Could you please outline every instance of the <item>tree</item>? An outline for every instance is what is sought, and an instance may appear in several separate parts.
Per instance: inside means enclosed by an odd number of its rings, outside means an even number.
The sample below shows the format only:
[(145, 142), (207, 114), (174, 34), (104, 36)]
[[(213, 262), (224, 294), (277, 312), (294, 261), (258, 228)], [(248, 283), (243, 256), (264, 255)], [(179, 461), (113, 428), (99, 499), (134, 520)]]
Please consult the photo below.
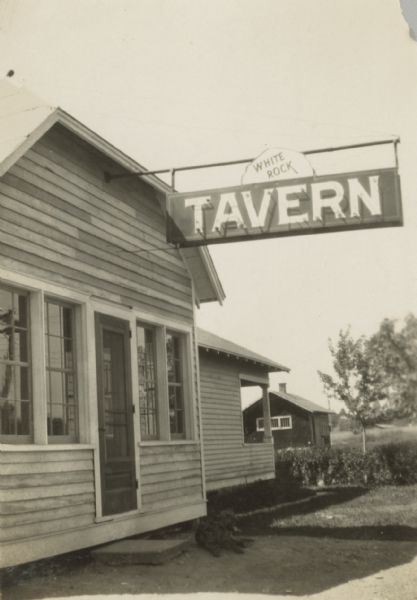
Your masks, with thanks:
[(401, 328), (396, 320), (384, 319), (381, 324), (378, 331), (369, 339), (369, 352), (374, 356), (374, 362), (378, 363), (380, 371), (386, 382), (388, 390), (387, 397), (389, 409), (394, 417), (417, 417), (417, 319), (414, 315), (408, 314)]
[(355, 340), (352, 336), (348, 327), (345, 331), (341, 330), (336, 345), (329, 339), (329, 348), (333, 361), (334, 377), (326, 373), (318, 372), (327, 395), (343, 402), (349, 414), (360, 424), (362, 431), (362, 447), (364, 454), (366, 451), (366, 429), (386, 416), (387, 410), (387, 399), (388, 385), (379, 361), (375, 360), (375, 356), (369, 340), (362, 336)]

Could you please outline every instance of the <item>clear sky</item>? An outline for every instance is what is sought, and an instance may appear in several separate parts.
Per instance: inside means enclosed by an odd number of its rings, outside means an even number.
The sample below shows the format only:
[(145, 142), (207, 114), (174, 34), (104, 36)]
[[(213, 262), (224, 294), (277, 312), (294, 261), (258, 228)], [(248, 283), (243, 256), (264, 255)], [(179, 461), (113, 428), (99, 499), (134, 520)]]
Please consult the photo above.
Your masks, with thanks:
[[(256, 156), (267, 147), (304, 149), (400, 136), (399, 156), (405, 224), (402, 228), (286, 238), (211, 247), (211, 251), (227, 295), (224, 305), (203, 306), (198, 313), (198, 324), (291, 367), (290, 375), (272, 380), (287, 379), (289, 390), (327, 405), (316, 371), (330, 369), (327, 341), (350, 324), (355, 335), (372, 333), (384, 317), (401, 318), (408, 312), (417, 312), (417, 44), (412, 38), (397, 0), (151, 0), (0, 0), (0, 76), (14, 68), (16, 82), (22, 83), (52, 103), (59, 105), (150, 169)], [(184, 190), (239, 184), (242, 168), (184, 174), (177, 179), (177, 189)], [(352, 157), (360, 163), (362, 154)]]

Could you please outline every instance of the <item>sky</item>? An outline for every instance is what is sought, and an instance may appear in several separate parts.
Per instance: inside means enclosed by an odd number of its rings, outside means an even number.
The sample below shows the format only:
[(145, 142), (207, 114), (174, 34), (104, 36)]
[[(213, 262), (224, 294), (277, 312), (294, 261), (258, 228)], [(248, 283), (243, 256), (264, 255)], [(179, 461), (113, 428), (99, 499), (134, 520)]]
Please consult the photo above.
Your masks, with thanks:
[[(409, 312), (417, 313), (417, 47), (397, 0), (257, 0), (0, 0), (0, 77), (14, 69), (14, 82), (23, 84), (55, 106), (59, 105), (149, 169), (255, 157), (267, 148), (311, 149), (400, 137), (399, 155), (404, 221), (403, 228), (368, 230), (226, 244), (209, 248), (227, 295), (224, 304), (203, 305), (196, 314), (199, 325), (291, 368), (290, 375), (271, 375), (272, 387), (285, 380), (290, 391), (327, 406), (317, 370), (332, 372), (327, 339), (336, 339), (339, 330), (351, 326), (353, 335), (372, 334), (384, 317), (401, 319)], [(175, 182), (178, 190), (187, 191), (239, 184), (244, 166), (180, 174)], [(391, 159), (371, 149), (324, 157), (318, 172), (331, 173), (335, 166), (360, 169), (367, 159), (376, 167)]]

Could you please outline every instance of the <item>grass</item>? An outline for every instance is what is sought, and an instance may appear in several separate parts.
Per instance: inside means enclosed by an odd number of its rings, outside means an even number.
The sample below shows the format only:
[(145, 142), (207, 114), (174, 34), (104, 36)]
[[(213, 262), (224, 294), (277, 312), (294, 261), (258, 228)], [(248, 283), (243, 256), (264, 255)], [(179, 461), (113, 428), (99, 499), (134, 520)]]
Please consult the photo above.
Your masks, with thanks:
[(343, 532), (343, 537), (358, 538), (377, 535), (391, 539), (417, 539), (417, 485), (395, 487), (387, 486), (372, 489), (347, 487), (327, 488), (319, 492), (307, 502), (281, 508), (277, 506), (273, 512), (254, 515), (240, 519), (239, 525), (247, 533), (285, 533), (311, 535), (331, 535), (336, 532), (339, 537)]
[[(379, 428), (375, 427), (367, 430), (367, 448), (370, 449), (375, 446), (392, 443), (417, 440), (417, 426), (407, 426), (405, 427), (395, 427)], [(362, 448), (362, 437), (361, 433), (354, 433), (351, 431), (340, 431), (336, 430), (331, 433), (332, 447), (353, 448)]]

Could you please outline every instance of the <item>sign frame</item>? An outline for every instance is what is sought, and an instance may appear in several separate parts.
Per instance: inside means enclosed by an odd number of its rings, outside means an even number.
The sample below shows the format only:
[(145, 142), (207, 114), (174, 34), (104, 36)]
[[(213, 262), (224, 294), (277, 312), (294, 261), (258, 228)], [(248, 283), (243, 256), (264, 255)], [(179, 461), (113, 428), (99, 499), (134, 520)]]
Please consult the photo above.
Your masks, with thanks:
[[(400, 178), (397, 167), (369, 169), (368, 170), (298, 178), (239, 185), (222, 188), (208, 189), (182, 193), (172, 192), (167, 194), (167, 240), (179, 247), (188, 247), (282, 237), (367, 229), (403, 226)], [(388, 184), (388, 191), (393, 197), (384, 196), (384, 189), (380, 190), (383, 206), (382, 215), (368, 215), (361, 203), (361, 215), (336, 220), (329, 217), (328, 211), (324, 213), (321, 220), (292, 224), (278, 224), (272, 228), (248, 227), (227, 226), (221, 231), (198, 231), (190, 232), (190, 212), (188, 212), (184, 230), (184, 223), (178, 218), (182, 211), (192, 211), (192, 208), (179, 207), (179, 203), (189, 199), (207, 197), (217, 200), (223, 194), (234, 194), (237, 199), (244, 191), (258, 194), (271, 187), (278, 192), (278, 188), (291, 187), (306, 187), (328, 182), (347, 183), (351, 179), (369, 178), (373, 176), (381, 176)], [(384, 209), (390, 209), (390, 214), (384, 214)], [(342, 200), (349, 202), (345, 195)], [(274, 207), (269, 219), (273, 217)]]

